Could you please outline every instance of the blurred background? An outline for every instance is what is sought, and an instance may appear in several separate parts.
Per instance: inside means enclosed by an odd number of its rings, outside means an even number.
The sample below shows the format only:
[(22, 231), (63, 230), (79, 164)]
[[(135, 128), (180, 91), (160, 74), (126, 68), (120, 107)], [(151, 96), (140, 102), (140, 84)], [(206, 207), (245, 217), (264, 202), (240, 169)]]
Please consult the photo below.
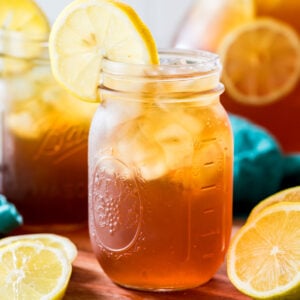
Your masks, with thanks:
[[(221, 80), (225, 86), (225, 91), (221, 96), (221, 103), (231, 115), (235, 144), (234, 185), (234, 213), (240, 215), (247, 214), (258, 201), (282, 189), (300, 184), (300, 141), (299, 137), (300, 119), (300, 24), (299, 20), (300, 8), (300, 0), (184, 0), (121, 0), (133, 7), (151, 31), (159, 48), (173, 47), (206, 50), (219, 53), (223, 69)], [(74, 0), (36, 0), (48, 17), (52, 24), (60, 11)]]
[[(159, 47), (166, 47), (170, 46), (174, 34), (180, 23), (180, 22), (193, 0), (123, 0), (127, 3), (134, 7), (140, 16), (150, 29)], [(72, 0), (57, 0), (53, 1), (45, 0), (37, 0), (37, 2), (48, 16), (51, 22), (52, 23), (60, 11), (68, 4), (72, 2)]]

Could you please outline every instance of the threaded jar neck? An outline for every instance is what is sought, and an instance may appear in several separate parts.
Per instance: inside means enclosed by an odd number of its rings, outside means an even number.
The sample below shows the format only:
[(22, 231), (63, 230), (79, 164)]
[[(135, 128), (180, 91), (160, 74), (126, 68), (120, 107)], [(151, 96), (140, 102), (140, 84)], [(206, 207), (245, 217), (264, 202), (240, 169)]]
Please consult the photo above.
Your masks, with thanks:
[(202, 95), (213, 94), (215, 95), (223, 93), (224, 87), (220, 82), (221, 64), (217, 55), (206, 51), (188, 50), (172, 49), (174, 50), (162, 50), (159, 52), (160, 60), (160, 65), (152, 65), (132, 64), (116, 62), (105, 59), (103, 61), (101, 89), (105, 92), (110, 91), (126, 93), (135, 93), (153, 95), (159, 94), (162, 97), (170, 97), (170, 94), (179, 94), (185, 97), (189, 94), (204, 94)]

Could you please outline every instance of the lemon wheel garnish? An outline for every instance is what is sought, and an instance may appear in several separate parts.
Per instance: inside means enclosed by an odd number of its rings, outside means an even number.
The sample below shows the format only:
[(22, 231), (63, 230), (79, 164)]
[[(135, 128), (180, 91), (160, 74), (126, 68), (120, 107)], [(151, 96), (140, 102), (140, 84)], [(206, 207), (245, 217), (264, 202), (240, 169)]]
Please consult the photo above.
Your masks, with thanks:
[(12, 243), (0, 248), (0, 299), (12, 299), (37, 300), (43, 299), (47, 300), (62, 299), (69, 281), (71, 274), (72, 267), (67, 257), (63, 252), (56, 248), (43, 245), (41, 243), (32, 241), (21, 241)]
[(116, 61), (144, 64), (158, 64), (158, 54), (154, 40), (149, 30), (132, 8), (121, 2), (111, 0), (76, 0), (63, 10), (54, 23), (50, 36), (50, 41), (49, 46), (52, 69), (55, 78), (67, 89), (78, 97), (90, 101), (99, 101), (98, 88), (100, 78), (103, 57)]
[(19, 235), (7, 237), (0, 239), (0, 248), (15, 242), (34, 241), (41, 244), (45, 246), (53, 247), (59, 249), (64, 252), (70, 262), (74, 261), (77, 255), (77, 249), (75, 245), (67, 238), (59, 235), (53, 234), (43, 233), (40, 233), (36, 234), (29, 234)]
[(300, 205), (300, 186), (296, 186), (294, 187), (288, 188), (278, 192), (266, 198), (257, 204), (252, 210), (249, 215), (247, 219), (247, 223), (248, 222), (254, 219), (261, 211), (270, 206), (277, 203), (284, 202), (299, 202)]
[(225, 37), (220, 47), (219, 51), (223, 66), (223, 70), (222, 79), (229, 94), (235, 101), (251, 105), (262, 105), (277, 101), (292, 90), (299, 80), (300, 68), (300, 45), (299, 38), (295, 30), (291, 27), (284, 23), (271, 18), (259, 18), (254, 21), (241, 26), (233, 31)]
[(31, 39), (36, 39), (43, 40), (47, 38), (50, 30), (50, 27), (47, 18), (43, 12), (34, 1), (30, 0), (0, 0), (0, 24), (1, 30), (7, 30), (15, 32), (19, 32), (23, 34)]
[(300, 291), (300, 257), (299, 253), (300, 245), (300, 232), (299, 228), (300, 220), (300, 203), (283, 202), (275, 204), (267, 208), (257, 215), (251, 222), (247, 222), (236, 234), (232, 240), (228, 251), (227, 262), (227, 271), (230, 281), (242, 292), (255, 299), (299, 299)]

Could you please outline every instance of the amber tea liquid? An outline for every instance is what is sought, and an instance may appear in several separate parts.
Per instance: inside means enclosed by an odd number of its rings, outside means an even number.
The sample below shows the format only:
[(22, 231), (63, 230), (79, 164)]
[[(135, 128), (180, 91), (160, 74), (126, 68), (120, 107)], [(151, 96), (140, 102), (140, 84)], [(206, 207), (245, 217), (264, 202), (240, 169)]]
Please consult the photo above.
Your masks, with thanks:
[[(212, 171), (214, 162), (207, 160), (198, 170), (188, 169), (183, 170), (179, 169), (159, 179), (143, 182), (136, 180), (124, 180), (116, 175), (107, 174), (100, 172), (95, 179), (100, 181), (94, 184), (93, 213), (91, 224), (93, 246), (97, 257), (101, 265), (112, 280), (130, 287), (139, 287), (143, 289), (180, 289), (188, 287), (194, 287), (206, 282), (214, 275), (223, 261), (228, 244), (228, 239), (231, 229), (231, 192), (230, 187), (224, 187), (224, 172), (217, 170)], [(205, 182), (199, 187), (183, 188), (181, 182), (190, 181), (193, 172), (205, 174), (212, 172), (216, 173), (214, 178)]]

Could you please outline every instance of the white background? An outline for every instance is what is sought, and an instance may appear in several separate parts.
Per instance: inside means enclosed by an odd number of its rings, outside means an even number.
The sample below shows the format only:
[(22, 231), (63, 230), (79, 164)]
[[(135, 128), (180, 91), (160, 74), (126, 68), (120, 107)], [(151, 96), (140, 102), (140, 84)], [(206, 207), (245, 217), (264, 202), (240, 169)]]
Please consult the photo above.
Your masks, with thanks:
[[(173, 38), (182, 18), (193, 1), (194, 0), (123, 0), (123, 2), (127, 3), (133, 7), (150, 29), (159, 47), (167, 47), (171, 45)], [(60, 11), (68, 4), (72, 2), (72, 0), (36, 0), (36, 1), (47, 15), (51, 23), (53, 22)]]

